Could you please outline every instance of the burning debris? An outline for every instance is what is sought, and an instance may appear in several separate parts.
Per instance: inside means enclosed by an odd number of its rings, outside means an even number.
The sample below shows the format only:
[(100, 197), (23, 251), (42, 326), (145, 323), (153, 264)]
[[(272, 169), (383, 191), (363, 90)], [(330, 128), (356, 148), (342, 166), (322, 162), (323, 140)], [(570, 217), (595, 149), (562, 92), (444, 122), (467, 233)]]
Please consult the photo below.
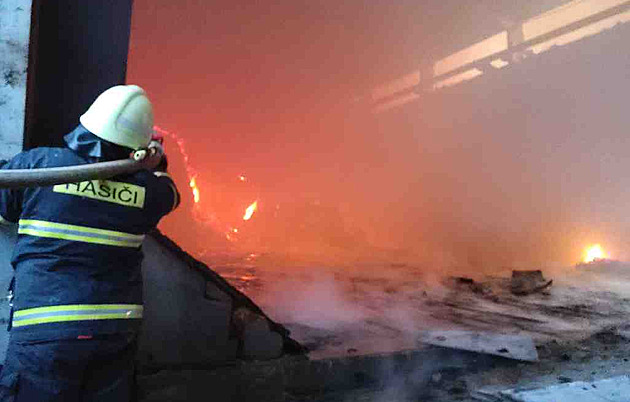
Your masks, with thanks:
[(199, 203), (200, 199), (200, 191), (197, 185), (196, 180), (196, 176), (192, 176), (194, 177), (190, 178), (189, 185), (192, 191), (193, 197), (193, 199), (195, 203)]
[[(162, 136), (167, 136), (173, 139), (177, 145), (180, 154), (183, 160), (189, 188), (190, 188), (193, 203), (192, 208), (194, 219), (198, 222), (210, 225), (211, 230), (221, 233), (224, 238), (230, 242), (237, 242), (240, 230), (238, 223), (232, 226), (226, 223), (230, 219), (225, 217), (219, 218), (215, 210), (216, 205), (213, 200), (205, 201), (203, 207), (201, 201), (201, 191), (199, 183), (199, 173), (191, 164), (184, 139), (172, 132), (166, 130), (154, 125), (154, 131)], [(246, 208), (242, 217), (243, 222), (251, 220), (258, 207), (259, 200), (256, 200)], [(248, 183), (249, 179), (242, 173), (237, 176), (238, 183)]]
[(243, 217), (243, 220), (246, 221), (250, 220), (257, 209), (258, 207), (258, 201), (254, 201), (251, 205), (248, 206)]
[(596, 244), (586, 248), (584, 252), (583, 262), (586, 263), (597, 262), (595, 261), (606, 259), (608, 258), (601, 245), (600, 244)]

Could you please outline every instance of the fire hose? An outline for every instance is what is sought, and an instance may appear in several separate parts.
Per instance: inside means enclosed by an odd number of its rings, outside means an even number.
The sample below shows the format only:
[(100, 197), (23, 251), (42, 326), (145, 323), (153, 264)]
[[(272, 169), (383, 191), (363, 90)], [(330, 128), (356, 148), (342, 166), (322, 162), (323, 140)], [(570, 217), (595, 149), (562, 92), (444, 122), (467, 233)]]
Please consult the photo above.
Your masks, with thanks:
[(129, 158), (119, 160), (61, 167), (26, 169), (0, 169), (0, 188), (11, 188), (44, 187), (58, 184), (73, 183), (98, 179), (104, 180), (118, 175), (131, 173), (145, 169), (151, 170), (158, 166), (164, 155), (161, 147), (151, 147), (133, 152)]

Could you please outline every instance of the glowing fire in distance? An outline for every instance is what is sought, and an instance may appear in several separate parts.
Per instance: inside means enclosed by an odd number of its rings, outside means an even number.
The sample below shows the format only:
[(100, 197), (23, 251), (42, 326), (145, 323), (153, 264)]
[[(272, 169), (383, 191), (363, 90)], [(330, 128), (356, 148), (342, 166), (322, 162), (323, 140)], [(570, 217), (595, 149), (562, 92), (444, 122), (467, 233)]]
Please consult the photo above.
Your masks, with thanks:
[(588, 247), (584, 250), (584, 256), (583, 260), (585, 263), (589, 263), (599, 259), (603, 259), (607, 258), (605, 253), (603, 249), (600, 244), (596, 244)]
[(196, 183), (196, 176), (193, 176), (190, 180), (189, 185), (192, 190), (194, 202), (197, 203), (200, 201), (200, 192), (198, 187)]
[(247, 208), (243, 217), (243, 220), (247, 221), (250, 220), (253, 214), (257, 209), (257, 200), (256, 200), (249, 206)]

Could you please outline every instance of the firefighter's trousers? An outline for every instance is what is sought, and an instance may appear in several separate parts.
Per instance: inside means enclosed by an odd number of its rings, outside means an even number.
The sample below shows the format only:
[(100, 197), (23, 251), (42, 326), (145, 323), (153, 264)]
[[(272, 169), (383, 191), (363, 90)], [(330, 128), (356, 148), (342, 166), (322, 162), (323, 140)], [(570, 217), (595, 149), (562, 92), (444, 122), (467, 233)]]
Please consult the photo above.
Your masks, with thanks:
[(137, 346), (137, 335), (121, 334), (113, 334), (84, 339), (72, 339), (22, 342), (10, 340), (5, 364), (0, 375), (0, 402), (108, 402), (112, 401), (124, 402), (133, 400), (134, 384), (134, 362)]

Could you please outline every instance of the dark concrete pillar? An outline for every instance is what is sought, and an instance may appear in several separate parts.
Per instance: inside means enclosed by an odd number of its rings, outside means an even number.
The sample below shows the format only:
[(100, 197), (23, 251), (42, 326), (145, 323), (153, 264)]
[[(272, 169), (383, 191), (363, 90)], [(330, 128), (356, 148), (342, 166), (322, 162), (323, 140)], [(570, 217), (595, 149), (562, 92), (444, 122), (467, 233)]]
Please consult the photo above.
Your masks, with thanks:
[(33, 0), (33, 10), (30, 60), (29, 66), (25, 134), (24, 144), (26, 149), (41, 146), (62, 146), (62, 136), (78, 124), (78, 118), (87, 108), (99, 93), (111, 86), (125, 82), (126, 67), (129, 44), (132, 4), (132, 0), (87, 1), (83, 0)]

